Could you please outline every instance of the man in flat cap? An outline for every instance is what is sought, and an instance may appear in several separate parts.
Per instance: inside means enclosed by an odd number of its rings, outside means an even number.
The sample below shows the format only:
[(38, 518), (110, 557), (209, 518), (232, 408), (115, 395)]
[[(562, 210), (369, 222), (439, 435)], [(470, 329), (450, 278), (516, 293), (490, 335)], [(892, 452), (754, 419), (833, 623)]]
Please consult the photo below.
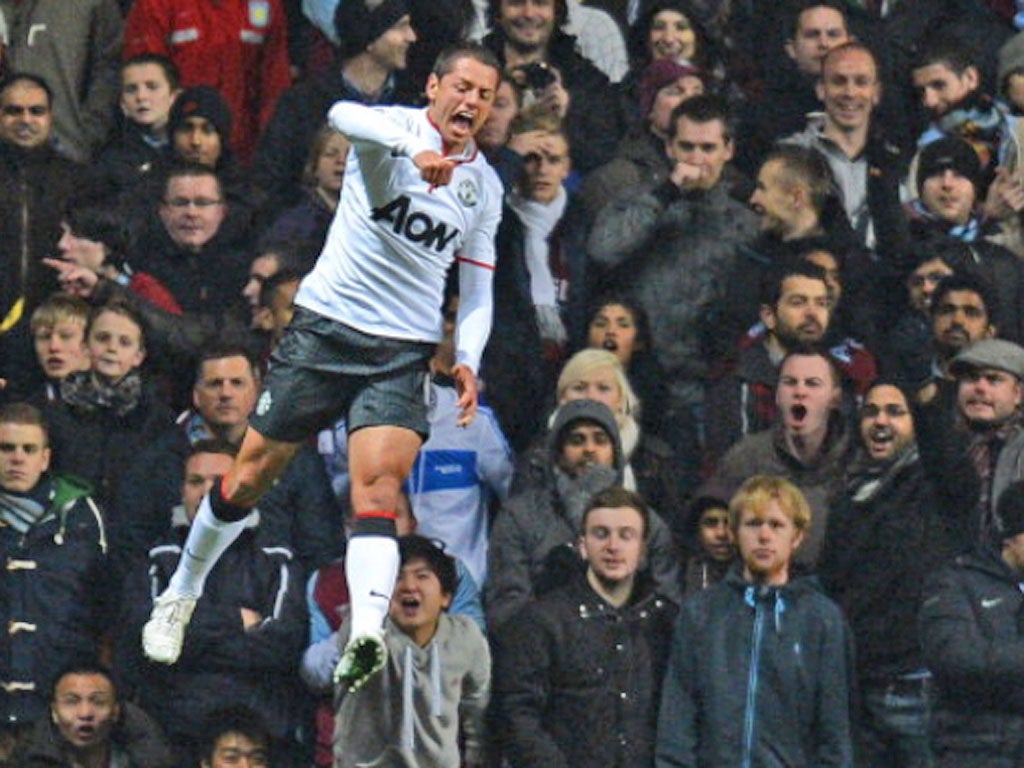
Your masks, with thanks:
[(996, 502), (1010, 484), (1024, 478), (1024, 430), (1021, 419), (1024, 372), (1024, 348), (1003, 339), (988, 338), (978, 341), (960, 352), (948, 367), (957, 382), (955, 413), (951, 425), (948, 410), (937, 405), (922, 409), (919, 434), (923, 456), (930, 467), (949, 479), (954, 476), (967, 486), (977, 490), (968, 497), (977, 499), (973, 510), (965, 510), (964, 519), (954, 522), (964, 551), (975, 545), (994, 545), (999, 543), (1003, 528)]

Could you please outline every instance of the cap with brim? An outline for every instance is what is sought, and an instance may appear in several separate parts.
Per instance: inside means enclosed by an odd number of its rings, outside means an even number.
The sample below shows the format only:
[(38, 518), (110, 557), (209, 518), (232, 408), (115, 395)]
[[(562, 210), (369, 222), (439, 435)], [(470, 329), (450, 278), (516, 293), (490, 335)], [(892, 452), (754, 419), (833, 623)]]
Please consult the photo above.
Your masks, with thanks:
[(955, 357), (949, 367), (951, 373), (958, 377), (968, 372), (983, 369), (993, 369), (1005, 371), (1024, 381), (1024, 348), (1011, 342), (1000, 339), (987, 339), (976, 342)]

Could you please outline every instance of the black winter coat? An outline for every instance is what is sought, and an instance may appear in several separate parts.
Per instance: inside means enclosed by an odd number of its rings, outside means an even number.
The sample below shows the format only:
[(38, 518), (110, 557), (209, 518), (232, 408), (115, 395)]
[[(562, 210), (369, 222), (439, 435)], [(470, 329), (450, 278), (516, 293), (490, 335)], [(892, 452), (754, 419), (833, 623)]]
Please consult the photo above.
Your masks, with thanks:
[[(222, 556), (207, 579), (203, 598), (199, 600), (185, 635), (181, 658), (173, 665), (160, 665), (143, 660), (138, 639), (152, 608), (153, 598), (163, 592), (179, 560), (186, 529), (177, 529), (166, 544), (152, 548), (148, 562), (126, 578), (116, 664), (129, 692), (134, 691), (140, 704), (157, 720), (177, 747), (193, 745), (204, 713), (234, 703), (253, 707), (263, 715), (274, 739), (289, 739), (302, 720), (306, 700), (296, 671), (308, 638), (308, 618), (302, 577), (287, 547), (260, 547), (252, 530), (244, 531)], [(243, 625), (240, 608), (255, 610), (264, 620), (247, 630)]]
[[(127, 768), (173, 768), (175, 764), (174, 757), (159, 727), (147, 714), (130, 702), (120, 701), (121, 716), (111, 732), (110, 741), (121, 754), (127, 757)], [(78, 764), (66, 749), (66, 742), (49, 718), (43, 718), (35, 726), (29, 740), (16, 757), (14, 764), (22, 768), (78, 768)]]
[(111, 590), (105, 525), (100, 510), (88, 495), (89, 487), (70, 479), (45, 476), (27, 496), (48, 510), (24, 535), (7, 525), (0, 526), (0, 562), (5, 563), (5, 572), (0, 581), (0, 624), (7, 629), (0, 634), (0, 678), (6, 685), (0, 689), (0, 721), (10, 724), (31, 723), (47, 714), (49, 702), (48, 687), (60, 669), (73, 661), (97, 657), (100, 633), (109, 623)]
[(962, 556), (928, 582), (920, 615), (920, 629), (926, 662), (936, 679), (937, 698), (933, 718), (933, 743), (939, 757), (946, 752), (964, 754), (962, 765), (972, 765), (971, 756), (1019, 758), (1024, 752), (1024, 626), (1020, 620), (1024, 612), (1024, 596), (1020, 588), (1021, 574), (1011, 569), (995, 551), (982, 550)]
[(833, 503), (818, 573), (830, 597), (839, 604), (852, 628), (857, 650), (857, 667), (860, 680), (880, 681), (889, 676), (911, 673), (924, 668), (915, 620), (921, 603), (924, 578), (952, 557), (952, 546), (946, 534), (947, 519), (943, 518), (936, 493), (915, 452), (913, 456), (877, 476), (879, 487), (868, 496), (866, 482), (849, 483), (843, 495)]
[(494, 676), (494, 726), (505, 756), (514, 768), (647, 768), (652, 764), (654, 733), (661, 681), (668, 653), (676, 607), (671, 601), (638, 588), (638, 597), (622, 608), (614, 608), (596, 594), (581, 574), (577, 582), (560, 588), (528, 606), (495, 637)]

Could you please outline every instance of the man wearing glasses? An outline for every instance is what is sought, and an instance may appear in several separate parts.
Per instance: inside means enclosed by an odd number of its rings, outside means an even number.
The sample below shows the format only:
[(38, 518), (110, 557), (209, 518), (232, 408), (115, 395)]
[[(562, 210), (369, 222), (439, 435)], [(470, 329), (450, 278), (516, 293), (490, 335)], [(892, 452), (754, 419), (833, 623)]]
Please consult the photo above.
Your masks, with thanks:
[(218, 236), (227, 213), (222, 184), (217, 174), (209, 167), (188, 163), (174, 168), (168, 173), (157, 209), (157, 220), (153, 220), (139, 250), (139, 262), (168, 288), (185, 312), (203, 311), (221, 314), (228, 307), (239, 302), (239, 287), (246, 282), (248, 261), (244, 253), (224, 243)]
[(42, 264), (42, 259), (53, 254), (61, 234), (60, 219), (75, 180), (81, 178), (81, 167), (57, 153), (52, 145), (53, 118), (52, 92), (44, 79), (31, 75), (17, 74), (0, 81), (0, 273), (4, 276), (0, 283), (0, 378), (8, 378), (13, 393), (32, 386), (25, 372), (35, 371), (28, 331), (28, 321), (36, 306), (59, 286), (51, 271)]

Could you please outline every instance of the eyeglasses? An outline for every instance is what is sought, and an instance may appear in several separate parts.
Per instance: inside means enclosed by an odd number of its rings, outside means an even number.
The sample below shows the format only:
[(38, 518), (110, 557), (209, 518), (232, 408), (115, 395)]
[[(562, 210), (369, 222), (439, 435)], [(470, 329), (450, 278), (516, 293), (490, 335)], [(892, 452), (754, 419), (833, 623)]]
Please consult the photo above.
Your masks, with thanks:
[(47, 106), (43, 105), (21, 106), (23, 105), (4, 105), (0, 111), (6, 116), (19, 116), (27, 113), (32, 116), (37, 117), (41, 117), (47, 115), (51, 109)]
[(164, 200), (165, 205), (173, 208), (184, 209), (193, 206), (200, 209), (205, 209), (216, 205), (220, 205), (223, 201), (221, 199), (205, 198), (190, 198), (176, 197)]
[(910, 277), (909, 281), (911, 286), (916, 287), (921, 287), (927, 282), (936, 284), (946, 277), (948, 273), (944, 273), (936, 271), (921, 275), (915, 274)]

